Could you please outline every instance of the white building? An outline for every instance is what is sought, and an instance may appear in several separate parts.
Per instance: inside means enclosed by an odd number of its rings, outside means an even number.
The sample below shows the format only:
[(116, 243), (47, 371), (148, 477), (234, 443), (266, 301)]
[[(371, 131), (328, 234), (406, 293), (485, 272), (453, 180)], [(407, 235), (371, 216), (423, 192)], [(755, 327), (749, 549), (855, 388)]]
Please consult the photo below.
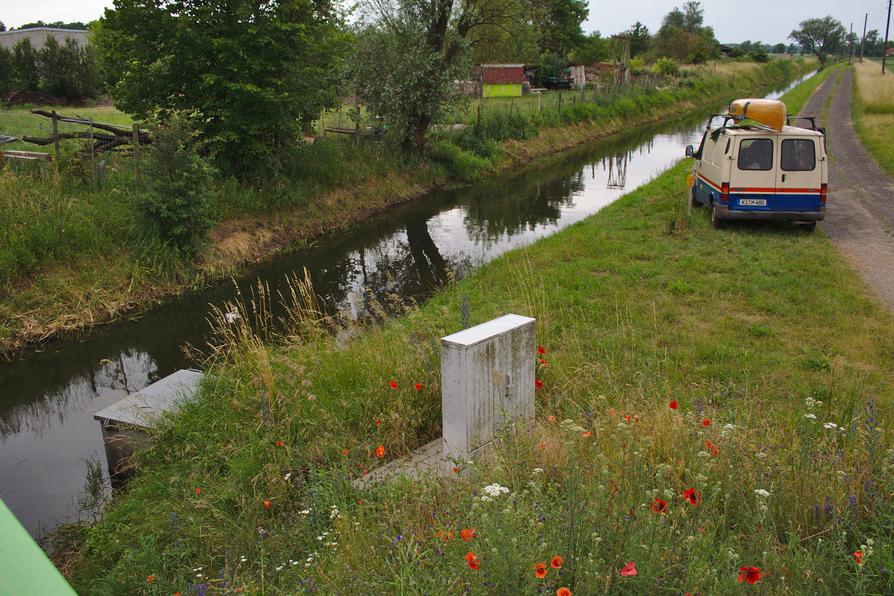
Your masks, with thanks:
[(11, 48), (23, 39), (28, 39), (35, 49), (39, 49), (43, 47), (48, 36), (55, 38), (60, 45), (64, 45), (66, 39), (71, 38), (80, 46), (85, 46), (88, 42), (88, 31), (72, 29), (65, 29), (45, 27), (38, 27), (29, 29), (0, 32), (0, 47)]

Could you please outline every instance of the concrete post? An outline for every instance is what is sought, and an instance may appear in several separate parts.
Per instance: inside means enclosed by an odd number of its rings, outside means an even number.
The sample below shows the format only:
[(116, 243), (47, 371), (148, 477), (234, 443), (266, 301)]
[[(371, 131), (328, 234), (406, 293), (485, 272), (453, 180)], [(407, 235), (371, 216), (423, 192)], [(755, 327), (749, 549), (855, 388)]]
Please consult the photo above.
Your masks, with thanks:
[(489, 446), (508, 423), (533, 419), (535, 412), (535, 364), (536, 352), (535, 319), (514, 314), (510, 314), (442, 338), (441, 362), (443, 445), (446, 471), (450, 471), (454, 463), (478, 456)]

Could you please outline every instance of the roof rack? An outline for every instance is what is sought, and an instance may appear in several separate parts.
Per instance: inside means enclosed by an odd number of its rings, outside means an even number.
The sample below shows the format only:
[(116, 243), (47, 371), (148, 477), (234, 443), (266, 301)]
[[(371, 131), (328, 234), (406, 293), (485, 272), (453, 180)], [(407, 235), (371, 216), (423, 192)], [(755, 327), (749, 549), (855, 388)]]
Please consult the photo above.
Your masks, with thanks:
[(792, 120), (805, 120), (809, 122), (811, 126), (811, 130), (820, 132), (824, 132), (825, 129), (821, 127), (817, 127), (816, 122), (816, 117), (812, 116), (804, 116), (798, 115), (796, 116), (788, 116), (786, 119), (786, 124), (791, 125)]

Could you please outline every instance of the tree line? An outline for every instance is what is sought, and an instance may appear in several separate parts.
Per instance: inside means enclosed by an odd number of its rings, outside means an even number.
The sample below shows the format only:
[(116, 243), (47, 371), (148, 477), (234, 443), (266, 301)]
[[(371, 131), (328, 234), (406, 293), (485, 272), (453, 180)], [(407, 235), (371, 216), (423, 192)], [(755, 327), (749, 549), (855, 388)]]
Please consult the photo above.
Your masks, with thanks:
[(60, 44), (54, 37), (48, 36), (44, 46), (37, 50), (28, 39), (22, 39), (10, 49), (0, 47), (0, 95), (12, 91), (41, 92), (57, 98), (70, 99), (84, 97), (96, 97), (100, 91), (101, 85), (98, 63), (93, 49), (90, 45), (80, 46), (71, 38)]

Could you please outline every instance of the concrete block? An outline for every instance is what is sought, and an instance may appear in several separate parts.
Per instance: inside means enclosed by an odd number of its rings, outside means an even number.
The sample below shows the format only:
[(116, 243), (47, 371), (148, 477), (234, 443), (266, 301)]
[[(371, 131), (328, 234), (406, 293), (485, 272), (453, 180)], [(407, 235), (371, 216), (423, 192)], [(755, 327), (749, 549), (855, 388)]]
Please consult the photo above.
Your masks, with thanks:
[(509, 422), (532, 420), (535, 413), (535, 356), (536, 352), (535, 319), (513, 314), (509, 314), (443, 338), (441, 360), (442, 408), (444, 464), (447, 469), (452, 468), (453, 462), (474, 459), (490, 446), (499, 433)]

